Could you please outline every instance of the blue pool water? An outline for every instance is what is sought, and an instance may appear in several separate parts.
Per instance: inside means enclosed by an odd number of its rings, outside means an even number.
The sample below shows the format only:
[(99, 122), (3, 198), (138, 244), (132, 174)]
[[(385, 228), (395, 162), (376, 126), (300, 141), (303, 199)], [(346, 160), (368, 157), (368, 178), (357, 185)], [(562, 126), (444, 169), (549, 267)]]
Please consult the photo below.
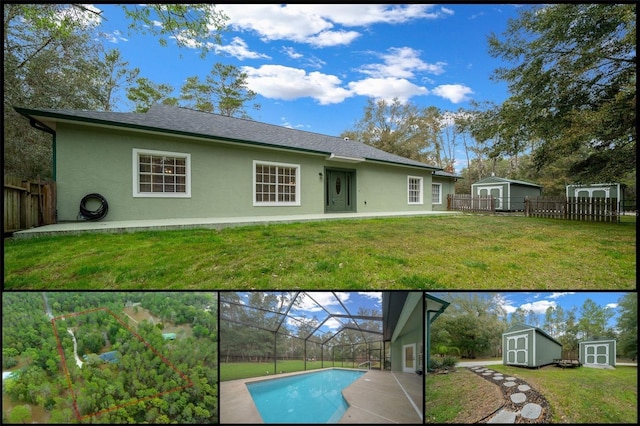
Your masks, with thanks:
[(366, 372), (362, 371), (331, 369), (321, 371), (251, 383), (246, 385), (262, 418), (265, 423), (337, 423), (349, 406), (342, 396), (341, 391)]

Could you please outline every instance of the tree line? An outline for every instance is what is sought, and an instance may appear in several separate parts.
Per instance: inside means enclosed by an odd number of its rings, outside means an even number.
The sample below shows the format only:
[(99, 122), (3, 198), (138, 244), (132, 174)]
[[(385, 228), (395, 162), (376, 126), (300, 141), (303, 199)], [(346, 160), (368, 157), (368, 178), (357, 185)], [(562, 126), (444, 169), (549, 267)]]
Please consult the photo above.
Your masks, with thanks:
[[(287, 314), (289, 305), (298, 308), (306, 305), (304, 291), (296, 298), (296, 292), (250, 292), (245, 300), (242, 294), (237, 292), (222, 292), (220, 299), (220, 362), (266, 362), (274, 359), (287, 360), (320, 359), (329, 360), (334, 359), (340, 361), (344, 358), (367, 358), (367, 342), (381, 342), (382, 321), (370, 320), (358, 320), (357, 326), (352, 320), (343, 320), (344, 327), (334, 331), (317, 331), (329, 314), (322, 310), (303, 318)], [(371, 309), (362, 308), (353, 315), (370, 316), (381, 316), (381, 312)]]
[(563, 351), (578, 353), (578, 341), (597, 338), (613, 338), (617, 340), (617, 356), (635, 360), (637, 356), (637, 293), (629, 292), (618, 301), (619, 316), (613, 328), (609, 324), (615, 313), (611, 308), (601, 306), (591, 299), (586, 299), (581, 307), (566, 310), (559, 306), (549, 306), (541, 320), (539, 313), (519, 307), (508, 316), (501, 304), (503, 300), (494, 293), (449, 293), (441, 298), (451, 303), (431, 326), (431, 354), (443, 356), (448, 355), (467, 358), (500, 356), (502, 345), (502, 334), (511, 326), (518, 323), (540, 328), (553, 337), (563, 345)]

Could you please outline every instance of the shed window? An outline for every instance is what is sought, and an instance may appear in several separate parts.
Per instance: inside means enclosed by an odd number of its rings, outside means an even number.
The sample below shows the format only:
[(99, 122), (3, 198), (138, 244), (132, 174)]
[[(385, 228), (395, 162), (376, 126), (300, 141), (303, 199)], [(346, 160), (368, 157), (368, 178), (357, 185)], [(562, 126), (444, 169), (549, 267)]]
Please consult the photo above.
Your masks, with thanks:
[(267, 162), (254, 161), (254, 206), (300, 205), (300, 200), (299, 165)]
[(438, 183), (433, 183), (432, 186), (432, 204), (442, 204), (442, 184)]
[(187, 198), (191, 196), (190, 179), (191, 168), (190, 163), (190, 154), (161, 151), (143, 150), (133, 148), (133, 197), (142, 197)]
[(423, 177), (418, 177), (408, 176), (408, 204), (423, 204)]

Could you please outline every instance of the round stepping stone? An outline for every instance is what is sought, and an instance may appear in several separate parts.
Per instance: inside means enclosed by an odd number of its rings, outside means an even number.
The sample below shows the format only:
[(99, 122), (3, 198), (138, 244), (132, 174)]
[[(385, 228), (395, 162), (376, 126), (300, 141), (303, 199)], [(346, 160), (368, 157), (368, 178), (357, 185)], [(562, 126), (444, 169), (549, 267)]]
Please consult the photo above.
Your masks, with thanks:
[(516, 417), (516, 413), (511, 411), (505, 410), (504, 409), (486, 423), (508, 423), (512, 424), (515, 423)]
[(504, 376), (500, 375), (496, 375), (492, 378), (495, 380), (503, 380), (504, 378)]
[(531, 389), (529, 385), (523, 384), (518, 386), (518, 390), (522, 392), (525, 392)]
[(489, 372), (485, 372), (481, 374), (484, 376), (492, 375), (494, 373)]
[(528, 403), (523, 407), (521, 411), (521, 415), (523, 418), (530, 419), (536, 419), (540, 416), (542, 409), (543, 408), (539, 405), (534, 403)]
[(510, 395), (510, 398), (513, 403), (520, 404), (526, 401), (527, 398), (525, 394), (523, 393), (514, 393)]
[(512, 381), (516, 381), (518, 379), (514, 377), (507, 377), (506, 380)]
[(502, 384), (507, 387), (511, 387), (516, 386), (516, 383), (512, 381), (507, 381)]

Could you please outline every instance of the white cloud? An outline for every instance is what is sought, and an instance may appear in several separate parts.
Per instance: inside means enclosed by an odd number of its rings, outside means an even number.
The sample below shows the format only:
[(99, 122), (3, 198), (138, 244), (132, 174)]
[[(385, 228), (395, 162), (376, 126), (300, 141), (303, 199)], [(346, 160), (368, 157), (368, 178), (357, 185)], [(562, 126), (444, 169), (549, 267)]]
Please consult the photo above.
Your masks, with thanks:
[(605, 307), (611, 309), (616, 309), (618, 307), (618, 303), (610, 303), (605, 306)]
[(360, 33), (353, 31), (323, 31), (317, 35), (308, 38), (306, 42), (315, 47), (326, 47), (340, 45), (347, 45), (357, 38), (360, 37)]
[(455, 104), (468, 100), (470, 98), (466, 95), (474, 94), (473, 90), (467, 86), (459, 84), (447, 84), (438, 86), (432, 90), (432, 93), (449, 100)]
[(373, 4), (369, 5), (349, 4), (336, 5), (332, 4), (288, 4), (246, 5), (225, 4), (216, 6), (229, 17), (227, 24), (235, 30), (256, 32), (263, 41), (279, 40), (288, 40), (323, 47), (349, 44), (360, 35), (356, 31), (336, 30), (334, 26), (353, 27), (366, 27), (378, 23), (397, 24), (420, 19), (437, 19), (453, 14), (451, 10), (444, 8), (434, 11), (435, 5), (395, 5)]
[(543, 314), (546, 312), (547, 308), (551, 307), (556, 308), (557, 304), (553, 301), (542, 300), (531, 303), (527, 303), (520, 306), (523, 310), (532, 311), (538, 314)]
[(553, 292), (551, 295), (547, 296), (547, 297), (551, 299), (556, 299), (565, 296), (575, 294), (575, 292)]
[(122, 35), (120, 31), (116, 30), (111, 33), (103, 33), (104, 38), (109, 42), (116, 44), (120, 42), (121, 41), (127, 42), (129, 40), (123, 36)]
[(370, 97), (377, 99), (383, 99), (389, 102), (396, 98), (403, 103), (408, 101), (411, 97), (430, 94), (426, 88), (416, 85), (405, 79), (388, 77), (386, 78), (371, 78), (349, 83), (348, 87), (353, 94)]
[(350, 91), (342, 88), (340, 79), (335, 76), (314, 72), (308, 73), (304, 70), (278, 65), (264, 65), (259, 68), (243, 67), (243, 71), (247, 74), (247, 84), (250, 89), (267, 98), (275, 99), (292, 100), (307, 97), (315, 99), (319, 104), (324, 105), (339, 103), (353, 95)]
[(303, 55), (299, 53), (296, 52), (294, 48), (288, 47), (286, 47), (286, 46), (282, 48), (283, 52), (289, 57), (293, 59), (298, 59), (303, 57)]
[(248, 45), (244, 40), (239, 37), (234, 37), (230, 44), (221, 46), (216, 44), (210, 44), (210, 47), (214, 49), (216, 53), (223, 52), (228, 54), (240, 60), (249, 59), (255, 59), (259, 58), (270, 59), (268, 55), (255, 52), (248, 49)]
[(361, 67), (357, 70), (367, 75), (378, 78), (383, 77), (410, 78), (414, 77), (416, 72), (421, 71), (427, 72), (438, 75), (444, 73), (445, 62), (438, 62), (434, 64), (430, 64), (423, 61), (419, 58), (419, 51), (408, 47), (403, 47), (399, 48), (392, 48), (388, 49), (388, 53), (378, 55), (385, 61), (381, 64), (369, 64)]
[(358, 295), (374, 300), (377, 305), (380, 306), (382, 299), (382, 292), (371, 292), (367, 291), (365, 292), (358, 292)]

